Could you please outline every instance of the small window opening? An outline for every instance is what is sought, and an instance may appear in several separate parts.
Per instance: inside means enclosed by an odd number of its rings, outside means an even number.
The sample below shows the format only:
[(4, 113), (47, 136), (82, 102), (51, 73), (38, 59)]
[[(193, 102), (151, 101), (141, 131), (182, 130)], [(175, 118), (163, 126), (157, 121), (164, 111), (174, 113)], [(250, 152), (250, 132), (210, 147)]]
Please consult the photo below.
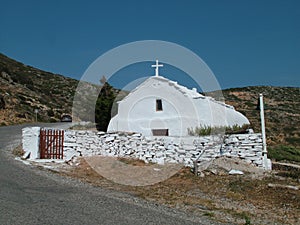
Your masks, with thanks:
[(157, 99), (156, 102), (156, 111), (162, 111), (163, 110), (162, 107), (162, 100), (161, 99)]
[(169, 134), (168, 129), (152, 129), (152, 132), (153, 136), (169, 136)]

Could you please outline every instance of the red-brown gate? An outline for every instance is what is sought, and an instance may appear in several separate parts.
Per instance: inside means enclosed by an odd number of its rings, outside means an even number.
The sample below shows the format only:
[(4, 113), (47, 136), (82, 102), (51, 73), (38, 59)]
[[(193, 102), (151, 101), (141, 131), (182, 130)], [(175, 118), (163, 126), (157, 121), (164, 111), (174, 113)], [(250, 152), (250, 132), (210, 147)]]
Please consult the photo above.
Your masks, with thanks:
[(64, 131), (62, 130), (46, 129), (42, 128), (40, 131), (40, 147), (39, 145), (40, 153), (40, 158), (43, 159), (63, 159), (63, 149), (64, 135)]

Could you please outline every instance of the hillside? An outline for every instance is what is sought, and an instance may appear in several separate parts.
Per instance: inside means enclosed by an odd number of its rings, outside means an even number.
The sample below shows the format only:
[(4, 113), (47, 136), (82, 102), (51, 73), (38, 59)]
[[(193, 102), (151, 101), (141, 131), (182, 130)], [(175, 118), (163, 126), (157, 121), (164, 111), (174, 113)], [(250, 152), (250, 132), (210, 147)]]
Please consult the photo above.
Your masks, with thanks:
[(278, 144), (295, 146), (299, 147), (300, 145), (300, 88), (290, 87), (253, 86), (255, 87), (233, 88), (224, 90), (223, 93), (226, 103), (234, 106), (239, 111), (246, 115), (250, 121), (255, 132), (260, 132), (260, 112), (257, 108), (258, 104), (258, 97), (261, 92), (264, 96), (264, 100), (266, 131), (267, 140), (269, 145), (278, 145)]
[(71, 113), (73, 96), (79, 81), (59, 75), (47, 72), (25, 65), (0, 54), (0, 117), (0, 125), (7, 125), (26, 122), (31, 122), (35, 120), (35, 109), (39, 109), (38, 116), (38, 121), (56, 121), (60, 120), (62, 114), (67, 113)]

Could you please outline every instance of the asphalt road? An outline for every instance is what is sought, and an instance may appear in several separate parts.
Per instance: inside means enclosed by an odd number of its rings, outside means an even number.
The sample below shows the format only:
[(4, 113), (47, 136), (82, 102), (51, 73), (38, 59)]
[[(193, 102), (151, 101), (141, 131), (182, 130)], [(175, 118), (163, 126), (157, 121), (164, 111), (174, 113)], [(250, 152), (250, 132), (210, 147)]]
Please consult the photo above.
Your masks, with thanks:
[[(11, 151), (16, 145), (21, 143), (21, 130), (25, 125), (17, 125), (19, 126), (0, 127), (0, 225), (11, 224), (56, 224), (73, 224), (136, 224), (214, 224), (205, 218), (195, 218), (178, 211), (144, 201), (124, 193), (116, 192), (107, 190), (82, 183), (76, 180), (68, 179), (44, 170), (40, 170), (35, 167), (29, 166), (15, 160), (11, 155)], [(69, 126), (66, 124), (57, 124), (53, 126)]]

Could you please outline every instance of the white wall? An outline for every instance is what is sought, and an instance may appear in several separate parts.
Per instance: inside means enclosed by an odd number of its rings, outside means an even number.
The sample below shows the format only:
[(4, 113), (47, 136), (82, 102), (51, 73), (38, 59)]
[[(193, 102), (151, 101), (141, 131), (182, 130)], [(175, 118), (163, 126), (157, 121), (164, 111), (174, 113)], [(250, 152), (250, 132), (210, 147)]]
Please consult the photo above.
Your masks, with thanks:
[(22, 147), (25, 152), (24, 156), (29, 157), (29, 159), (39, 159), (40, 157), (39, 147), (39, 143), (40, 127), (28, 127), (22, 129)]
[[(147, 136), (152, 135), (151, 129), (169, 129), (169, 136), (187, 136), (188, 128), (204, 125), (213, 126), (228, 126), (249, 124), (248, 119), (232, 107), (227, 106), (223, 103), (214, 101), (212, 98), (203, 96), (196, 92), (188, 89), (162, 77), (151, 77), (129, 94), (126, 98), (119, 102), (117, 115), (111, 119), (108, 127), (108, 131), (118, 131), (137, 132)], [(156, 111), (156, 99), (162, 99), (163, 111)], [(196, 96), (198, 98), (192, 98)]]
[[(240, 134), (227, 136), (223, 143), (223, 137), (219, 136), (189, 137), (146, 137), (138, 133), (110, 133), (91, 131), (86, 131), (66, 130), (64, 140), (64, 160), (69, 160), (73, 157), (80, 156), (88, 156), (97, 155), (121, 157), (128, 157), (140, 159), (146, 162), (161, 163), (167, 162), (176, 163), (181, 163), (186, 166), (193, 167), (193, 163), (200, 155), (204, 151), (199, 159), (198, 163), (216, 158), (221, 156), (236, 157), (254, 165), (259, 167), (263, 167), (262, 144), (261, 134)], [(30, 159), (35, 159), (39, 158), (39, 153), (38, 149), (39, 143), (39, 127), (23, 128), (23, 148), (28, 154), (30, 151)], [(267, 158), (268, 167), (267, 169), (271, 169), (271, 162)]]
[(182, 163), (186, 166), (193, 167), (193, 163), (204, 149), (204, 154), (200, 157), (199, 162), (211, 160), (221, 156), (236, 157), (244, 160), (247, 162), (259, 167), (263, 167), (262, 144), (261, 134), (241, 134), (228, 136), (223, 144), (223, 138), (215, 136), (195, 137), (146, 137), (139, 134), (94, 132), (90, 131), (65, 131), (65, 155), (81, 155), (86, 156), (97, 155), (138, 158), (147, 162), (159, 163), (163, 162)]
[[(188, 98), (180, 93), (166, 82), (155, 79), (148, 79), (141, 86), (119, 103), (118, 115), (111, 120), (108, 129), (110, 131), (133, 131), (142, 133), (147, 136), (152, 135), (151, 129), (159, 129), (168, 128), (170, 136), (183, 136), (187, 135), (187, 122), (189, 122), (190, 118), (197, 116), (196, 111), (192, 104), (192, 101)], [(156, 99), (162, 99), (163, 111), (156, 111)]]

